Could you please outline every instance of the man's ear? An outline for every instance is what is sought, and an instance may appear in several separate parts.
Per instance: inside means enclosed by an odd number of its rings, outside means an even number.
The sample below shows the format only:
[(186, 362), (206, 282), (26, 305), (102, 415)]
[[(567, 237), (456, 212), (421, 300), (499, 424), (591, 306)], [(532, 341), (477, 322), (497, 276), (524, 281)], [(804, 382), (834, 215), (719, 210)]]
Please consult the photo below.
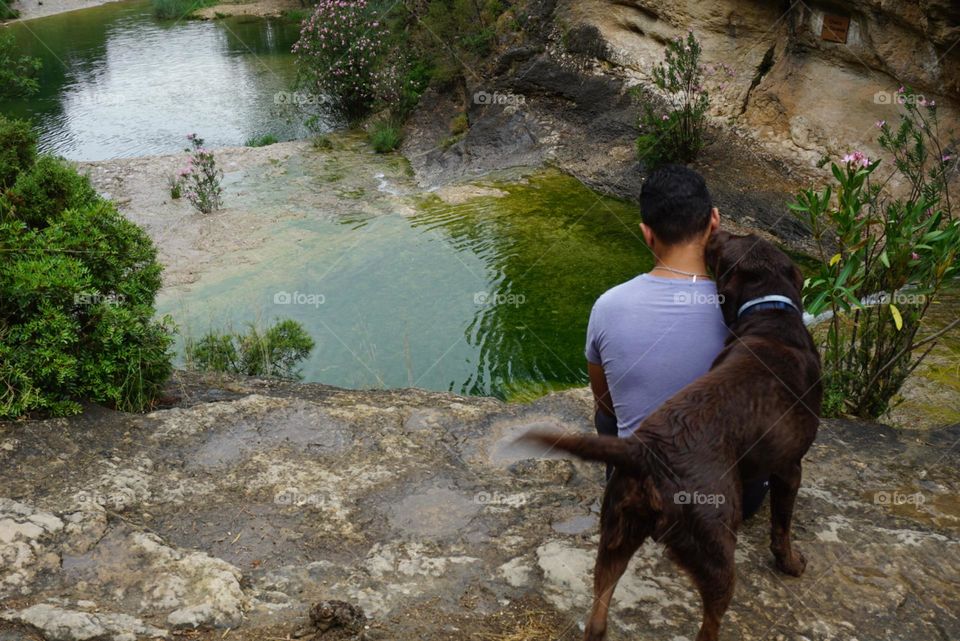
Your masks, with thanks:
[(641, 222), (640, 224), (640, 228), (646, 243), (651, 250), (654, 250), (655, 241), (655, 237), (650, 227), (645, 224)]
[(712, 234), (720, 230), (720, 214), (718, 208), (714, 207), (711, 209), (710, 224), (710, 233)]

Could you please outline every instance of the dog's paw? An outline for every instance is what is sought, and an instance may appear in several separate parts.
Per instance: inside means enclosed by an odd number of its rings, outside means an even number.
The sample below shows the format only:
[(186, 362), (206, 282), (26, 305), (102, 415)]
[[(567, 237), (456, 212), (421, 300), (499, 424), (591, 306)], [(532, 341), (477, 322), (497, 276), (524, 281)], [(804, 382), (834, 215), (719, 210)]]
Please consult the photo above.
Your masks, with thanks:
[(798, 577), (802, 575), (806, 566), (806, 560), (804, 556), (799, 550), (793, 549), (791, 555), (776, 556), (776, 564), (778, 569), (782, 572), (791, 576)]

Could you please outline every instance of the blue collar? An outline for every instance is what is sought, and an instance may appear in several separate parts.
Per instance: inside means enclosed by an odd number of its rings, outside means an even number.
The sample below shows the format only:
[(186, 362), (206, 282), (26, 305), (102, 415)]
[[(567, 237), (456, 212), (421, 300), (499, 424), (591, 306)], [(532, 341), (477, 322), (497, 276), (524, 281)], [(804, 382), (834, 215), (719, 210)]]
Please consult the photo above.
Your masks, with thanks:
[(744, 316), (745, 312), (750, 311), (757, 311), (774, 309), (779, 310), (792, 310), (800, 314), (800, 311), (789, 297), (779, 295), (769, 295), (753, 299), (743, 304), (738, 310), (737, 315), (738, 319)]

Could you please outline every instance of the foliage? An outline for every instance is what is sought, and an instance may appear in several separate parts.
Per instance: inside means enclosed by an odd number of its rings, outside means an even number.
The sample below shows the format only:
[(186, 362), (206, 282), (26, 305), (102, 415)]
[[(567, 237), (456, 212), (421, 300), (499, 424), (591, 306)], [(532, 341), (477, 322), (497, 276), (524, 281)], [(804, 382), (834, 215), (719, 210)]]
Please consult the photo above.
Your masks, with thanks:
[(329, 96), (342, 113), (352, 119), (363, 116), (371, 109), (374, 99), (374, 76), (382, 54), (385, 26), (365, 0), (320, 0), (313, 12), (302, 24), (300, 37), (293, 47), (299, 67), (299, 83), (309, 90)]
[(168, 183), (168, 187), (171, 199), (176, 200), (180, 199), (182, 196), (183, 184), (178, 175), (169, 175), (167, 179)]
[[(923, 319), (946, 282), (958, 274), (957, 257), (960, 252), (960, 220), (954, 214), (949, 185), (957, 173), (957, 162), (942, 141), (935, 104), (918, 98), (910, 90), (901, 89), (903, 107), (897, 127), (878, 121), (880, 147), (892, 157), (892, 170), (882, 179), (878, 171), (881, 161), (871, 161), (858, 151), (831, 165), (835, 184), (829, 188), (801, 191), (791, 208), (809, 224), (819, 249), (822, 266), (805, 284), (805, 304), (810, 314), (831, 313), (824, 346), (825, 413), (875, 418), (885, 412), (909, 373), (918, 366), (941, 334), (918, 338)], [(903, 196), (891, 197), (888, 186), (899, 183)]]
[(208, 7), (217, 4), (219, 0), (152, 0), (153, 13), (157, 18), (167, 20), (181, 20), (197, 9)]
[[(111, 203), (96, 196), (87, 182), (62, 161), (44, 155), (33, 161), (29, 154), (12, 184), (0, 198), (0, 306), (0, 418), (13, 418), (38, 411), (61, 416), (79, 411), (81, 401), (104, 403), (121, 410), (137, 411), (149, 406), (171, 373), (169, 321), (154, 322), (154, 300), (161, 283), (155, 247), (145, 232), (122, 216)], [(0, 157), (10, 157), (9, 138), (0, 137)], [(0, 116), (0, 131), (10, 130), (11, 123)]]
[(182, 185), (182, 193), (196, 210), (201, 213), (208, 214), (222, 207), (222, 187), (223, 171), (217, 168), (213, 152), (204, 147), (204, 140), (195, 134), (191, 134), (186, 137), (190, 142), (192, 147), (185, 150), (191, 152), (187, 167), (181, 169), (178, 175)]
[(689, 162), (695, 159), (702, 147), (706, 121), (705, 115), (709, 105), (709, 94), (704, 85), (704, 69), (700, 63), (702, 50), (699, 42), (691, 30), (685, 39), (679, 36), (667, 43), (664, 61), (656, 65), (652, 71), (654, 84), (666, 97), (667, 110), (662, 111), (653, 107), (649, 101), (645, 102), (639, 120), (640, 134), (636, 142), (638, 157), (648, 168), (671, 162)]
[(399, 127), (393, 123), (387, 120), (378, 120), (373, 123), (369, 132), (370, 141), (374, 149), (377, 153), (384, 153), (392, 151), (399, 147), (402, 140), (402, 135)]
[(29, 96), (35, 93), (40, 89), (36, 76), (41, 67), (41, 61), (37, 58), (16, 54), (16, 44), (13, 34), (0, 32), (0, 99)]
[(263, 376), (287, 379), (298, 379), (302, 376), (296, 366), (307, 357), (316, 344), (299, 323), (288, 319), (280, 321), (262, 333), (252, 324), (246, 334), (210, 332), (197, 341), (188, 341), (186, 346), (187, 358), (191, 367), (203, 371), (213, 371), (254, 376)]
[(253, 136), (246, 141), (245, 145), (249, 147), (261, 147), (275, 144), (279, 141), (275, 135), (268, 134), (257, 136)]
[(19, 173), (33, 165), (36, 157), (36, 136), (26, 121), (9, 119), (0, 116), (0, 192), (14, 183)]
[(0, 0), (0, 20), (6, 20), (18, 18), (20, 14), (18, 10), (12, 8), (10, 5), (11, 0)]

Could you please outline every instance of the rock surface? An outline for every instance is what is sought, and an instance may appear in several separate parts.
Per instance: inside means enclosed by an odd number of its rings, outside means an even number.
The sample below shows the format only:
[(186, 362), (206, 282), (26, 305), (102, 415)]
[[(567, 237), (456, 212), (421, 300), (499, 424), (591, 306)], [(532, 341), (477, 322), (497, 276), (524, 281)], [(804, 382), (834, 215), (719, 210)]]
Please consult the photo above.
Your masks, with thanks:
[[(196, 625), (190, 639), (245, 639), (284, 638), (309, 624), (310, 605), (327, 599), (360, 607), (369, 618), (356, 638), (402, 640), (479, 639), (516, 634), (528, 639), (576, 639), (589, 599), (596, 530), (595, 502), (601, 491), (601, 467), (562, 459), (538, 459), (510, 445), (517, 434), (531, 426), (589, 430), (587, 392), (576, 389), (524, 405), (420, 391), (345, 391), (327, 387), (177, 376), (178, 405), (143, 415), (125, 415), (93, 407), (73, 419), (0, 424), (0, 489), (0, 641), (171, 638)], [(924, 432), (897, 431), (878, 425), (826, 421), (807, 462), (796, 514), (796, 538), (810, 565), (800, 580), (777, 574), (767, 548), (766, 508), (742, 528), (738, 550), (738, 588), (723, 631), (726, 639), (960, 639), (960, 596), (955, 588), (960, 562), (960, 476), (957, 447), (960, 426)], [(693, 639), (699, 620), (698, 600), (687, 578), (649, 541), (632, 563), (614, 599), (611, 639)]]

